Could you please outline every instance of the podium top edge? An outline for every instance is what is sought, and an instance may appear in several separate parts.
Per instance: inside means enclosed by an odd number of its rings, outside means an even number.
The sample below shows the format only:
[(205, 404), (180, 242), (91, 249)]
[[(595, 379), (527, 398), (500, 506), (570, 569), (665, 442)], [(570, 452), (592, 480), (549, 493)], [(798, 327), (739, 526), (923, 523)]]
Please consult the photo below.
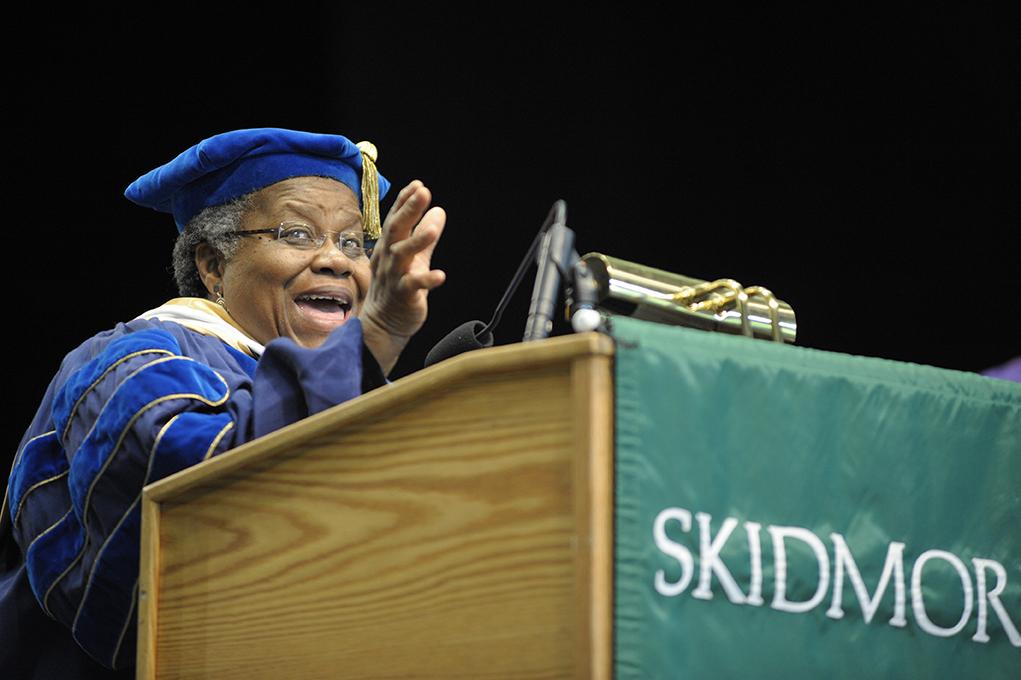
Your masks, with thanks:
[(347, 402), (337, 405), (146, 486), (142, 491), (145, 501), (160, 502), (169, 501), (192, 490), (201, 488), (224, 476), (272, 458), (293, 445), (297, 439), (317, 436), (346, 423), (361, 422), (391, 411), (395, 406), (418, 399), (427, 394), (472, 377), (512, 370), (519, 371), (559, 363), (568, 363), (587, 357), (612, 357), (616, 351), (614, 341), (607, 335), (590, 332), (477, 350), (456, 356), (411, 374)]

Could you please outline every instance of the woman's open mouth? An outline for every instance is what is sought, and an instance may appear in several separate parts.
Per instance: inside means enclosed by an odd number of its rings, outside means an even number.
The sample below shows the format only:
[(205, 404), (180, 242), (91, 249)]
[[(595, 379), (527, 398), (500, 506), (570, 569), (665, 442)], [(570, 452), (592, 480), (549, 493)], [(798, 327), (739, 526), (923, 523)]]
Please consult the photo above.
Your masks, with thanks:
[(316, 293), (298, 295), (294, 301), (304, 317), (314, 323), (332, 328), (343, 324), (351, 313), (352, 304), (347, 295)]

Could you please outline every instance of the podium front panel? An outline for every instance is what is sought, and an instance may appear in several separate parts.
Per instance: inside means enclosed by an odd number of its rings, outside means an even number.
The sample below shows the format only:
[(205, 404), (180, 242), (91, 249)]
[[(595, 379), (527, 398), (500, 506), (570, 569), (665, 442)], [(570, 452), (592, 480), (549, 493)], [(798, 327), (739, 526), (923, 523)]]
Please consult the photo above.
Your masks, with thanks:
[(1021, 417), (1021, 385), (956, 371), (821, 351), (618, 318), (615, 324), (617, 355), (615, 669), (617, 678), (789, 677), (868, 678), (937, 677), (1016, 677), (1021, 664)]
[[(417, 374), (327, 413), (321, 414), (147, 489), (146, 530), (150, 533), (143, 557), (142, 678), (337, 678), (425, 677), (504, 678), (608, 677), (609, 664), (610, 528), (593, 529), (590, 508), (595, 493), (608, 523), (611, 513), (611, 346), (605, 338), (494, 352)], [(592, 584), (603, 584), (600, 604), (593, 605)], [(593, 450), (601, 451), (601, 463), (582, 464)], [(597, 547), (604, 565), (594, 571), (592, 557)], [(602, 612), (603, 623), (592, 625), (591, 611)], [(606, 631), (601, 646), (593, 642), (593, 632)]]

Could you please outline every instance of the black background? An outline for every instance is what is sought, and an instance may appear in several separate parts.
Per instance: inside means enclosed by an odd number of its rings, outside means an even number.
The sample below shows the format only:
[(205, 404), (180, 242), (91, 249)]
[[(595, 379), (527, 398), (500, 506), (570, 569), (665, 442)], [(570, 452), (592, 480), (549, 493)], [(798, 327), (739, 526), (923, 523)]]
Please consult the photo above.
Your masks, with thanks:
[[(718, 16), (617, 6), (562, 9), (504, 3), (457, 11), (448, 8), (375, 10), (318, 4), (284, 3), (233, 11), (177, 5), (138, 13), (110, 9), (9, 18), (6, 28), (7, 193), (4, 210), (8, 283), (6, 451), (12, 454), (62, 356), (85, 338), (175, 296), (168, 258), (176, 232), (171, 217), (135, 206), (121, 196), (130, 181), (205, 137), (234, 128), (272, 126), (336, 133), (377, 143), (381, 170), (398, 188), (415, 177), (425, 181), (450, 218), (433, 264), (447, 271), (448, 283), (431, 295), (430, 319), (398, 365), (395, 377), (416, 371), (430, 347), (461, 321), (488, 317), (554, 200), (565, 199), (580, 253), (595, 250), (701, 279), (725, 277), (767, 286), (796, 309), (799, 345), (975, 372), (1021, 353), (1018, 329), (1018, 149), (1017, 40), (1010, 21), (983, 10), (843, 15), (806, 8)], [(496, 333), (498, 345), (520, 340), (532, 281), (531, 272)]]

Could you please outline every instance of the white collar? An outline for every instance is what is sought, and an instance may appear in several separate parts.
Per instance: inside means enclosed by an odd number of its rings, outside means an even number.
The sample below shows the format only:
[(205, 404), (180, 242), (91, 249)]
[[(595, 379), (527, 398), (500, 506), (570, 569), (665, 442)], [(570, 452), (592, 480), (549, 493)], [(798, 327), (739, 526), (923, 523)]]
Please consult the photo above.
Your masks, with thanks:
[(174, 322), (200, 333), (216, 337), (226, 344), (255, 358), (259, 358), (265, 349), (263, 345), (251, 338), (237, 323), (224, 308), (206, 299), (191, 297), (173, 299), (156, 308), (143, 313), (136, 318), (149, 320), (153, 319)]

